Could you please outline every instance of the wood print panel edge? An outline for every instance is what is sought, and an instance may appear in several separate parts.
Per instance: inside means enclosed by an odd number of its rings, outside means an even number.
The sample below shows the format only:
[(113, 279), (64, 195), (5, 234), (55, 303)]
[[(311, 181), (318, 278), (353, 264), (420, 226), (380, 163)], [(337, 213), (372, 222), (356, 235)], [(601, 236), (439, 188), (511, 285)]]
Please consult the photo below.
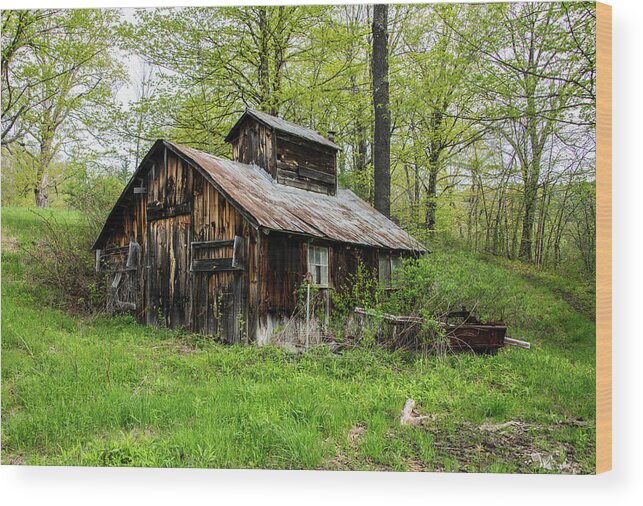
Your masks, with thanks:
[(597, 186), (596, 201), (597, 242), (596, 297), (596, 474), (612, 470), (612, 275), (612, 143), (611, 134), (612, 112), (612, 6), (596, 2), (596, 51), (597, 73), (596, 133), (597, 139), (596, 174)]

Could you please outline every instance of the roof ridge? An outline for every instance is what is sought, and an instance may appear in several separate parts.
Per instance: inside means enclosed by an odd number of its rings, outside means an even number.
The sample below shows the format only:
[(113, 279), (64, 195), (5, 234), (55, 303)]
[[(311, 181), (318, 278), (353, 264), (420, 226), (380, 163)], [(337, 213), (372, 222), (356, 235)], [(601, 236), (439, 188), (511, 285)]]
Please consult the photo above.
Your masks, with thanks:
[(231, 129), (225, 138), (226, 142), (231, 142), (235, 137), (235, 132), (239, 129), (242, 122), (247, 116), (251, 116), (257, 121), (275, 130), (289, 134), (326, 147), (340, 152), (342, 148), (330, 140), (320, 133), (311, 128), (303, 126), (278, 116), (249, 107), (246, 107), (244, 112)]

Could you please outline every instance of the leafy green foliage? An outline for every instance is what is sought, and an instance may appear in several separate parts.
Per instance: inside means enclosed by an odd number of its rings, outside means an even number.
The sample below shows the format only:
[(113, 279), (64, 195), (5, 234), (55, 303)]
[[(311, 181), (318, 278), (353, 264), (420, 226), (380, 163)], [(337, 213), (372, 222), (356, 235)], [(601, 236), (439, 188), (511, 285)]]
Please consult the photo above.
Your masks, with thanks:
[[(111, 174), (124, 181), (156, 138), (167, 138), (225, 157), (232, 153), (224, 138), (245, 107), (256, 107), (326, 134), (332, 130), (341, 149), (337, 161), (339, 183), (370, 203), (374, 198), (372, 76), (370, 72), (373, 6), (367, 5), (273, 6), (140, 9), (127, 19), (117, 10), (83, 10), (3, 11), (3, 194), (5, 205), (24, 205), (34, 194), (41, 205), (62, 205), (65, 190), (83, 188), (79, 178), (89, 178), (88, 185), (107, 184)], [(595, 212), (591, 188), (595, 179), (595, 5), (589, 2), (447, 5), (389, 5), (388, 31), (391, 126), (391, 214), (404, 228), (428, 244), (445, 243), (499, 256), (522, 259), (543, 266), (594, 273)], [(117, 89), (124, 80), (124, 54), (130, 54), (128, 89)]]
[(331, 290), (331, 302), (333, 309), (334, 317), (340, 320), (345, 320), (355, 307), (358, 307), (370, 309), (378, 307), (379, 303), (384, 297), (385, 289), (377, 282), (377, 273), (370, 270), (360, 261), (355, 272), (347, 275), (345, 283), (339, 287)]
[(124, 77), (122, 64), (113, 54), (115, 39), (114, 25), (119, 22), (120, 12), (113, 10), (87, 9), (49, 10), (38, 11), (2, 11), (2, 68), (2, 131), (3, 157), (12, 156), (13, 162), (32, 174), (27, 186), (35, 196), (37, 207), (48, 207), (50, 190), (57, 191), (57, 187), (64, 178), (50, 170), (53, 163), (60, 160), (63, 150), (68, 157), (79, 145), (92, 152), (87, 137), (89, 131), (98, 139), (98, 131), (105, 131), (105, 112), (112, 106), (113, 90)]
[(94, 173), (87, 171), (86, 167), (81, 166), (66, 180), (62, 189), (68, 208), (80, 211), (85, 218), (85, 222), (90, 229), (89, 234), (96, 238), (109, 212), (123, 190), (125, 182), (115, 174)]

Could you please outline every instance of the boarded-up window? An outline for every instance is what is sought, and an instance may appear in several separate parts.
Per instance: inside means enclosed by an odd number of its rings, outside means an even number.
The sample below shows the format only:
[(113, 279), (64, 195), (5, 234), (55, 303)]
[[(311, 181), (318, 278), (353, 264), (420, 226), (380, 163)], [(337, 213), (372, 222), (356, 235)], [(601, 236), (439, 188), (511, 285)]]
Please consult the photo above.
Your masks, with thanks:
[(395, 272), (402, 268), (402, 261), (400, 255), (392, 253), (385, 253), (381, 252), (379, 255), (379, 280), (381, 285), (387, 288), (392, 288), (395, 280)]
[(243, 237), (236, 236), (231, 240), (207, 241), (196, 241), (191, 243), (191, 255), (190, 270), (193, 272), (217, 272), (239, 270), (243, 270), (244, 266), (243, 253), (243, 245), (244, 241)]
[(309, 245), (308, 264), (308, 270), (312, 275), (314, 284), (322, 288), (328, 286), (328, 247), (313, 245)]

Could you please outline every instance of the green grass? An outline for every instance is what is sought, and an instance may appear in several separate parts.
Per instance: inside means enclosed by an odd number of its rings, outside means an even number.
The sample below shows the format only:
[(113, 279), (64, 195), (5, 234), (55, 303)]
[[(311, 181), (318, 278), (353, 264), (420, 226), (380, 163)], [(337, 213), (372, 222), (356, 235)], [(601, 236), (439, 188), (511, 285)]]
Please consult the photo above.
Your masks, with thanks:
[[(504, 349), (496, 356), (457, 355), (442, 359), (376, 349), (356, 349), (336, 356), (320, 348), (302, 356), (270, 347), (223, 346), (199, 336), (141, 326), (128, 317), (85, 319), (45, 305), (46, 294), (29, 280), (22, 251), (2, 251), (2, 463), (57, 465), (318, 469), (485, 471), (492, 472), (593, 472), (595, 459), (595, 409), (594, 322), (554, 289), (555, 274), (527, 271), (520, 265), (454, 251), (437, 251), (429, 259), (445, 295), (459, 294), (463, 303), (476, 303), (483, 314), (503, 313), (513, 336), (532, 341), (533, 349)], [(39, 221), (25, 209), (3, 209), (3, 235), (26, 245), (38, 238)], [(408, 396), (416, 400), (419, 412), (431, 416), (422, 427), (399, 427), (399, 413)], [(484, 430), (484, 425), (508, 422), (519, 422), (520, 428)], [(560, 468), (535, 464), (534, 454), (552, 458)], [(64, 212), (73, 225), (74, 213)]]

